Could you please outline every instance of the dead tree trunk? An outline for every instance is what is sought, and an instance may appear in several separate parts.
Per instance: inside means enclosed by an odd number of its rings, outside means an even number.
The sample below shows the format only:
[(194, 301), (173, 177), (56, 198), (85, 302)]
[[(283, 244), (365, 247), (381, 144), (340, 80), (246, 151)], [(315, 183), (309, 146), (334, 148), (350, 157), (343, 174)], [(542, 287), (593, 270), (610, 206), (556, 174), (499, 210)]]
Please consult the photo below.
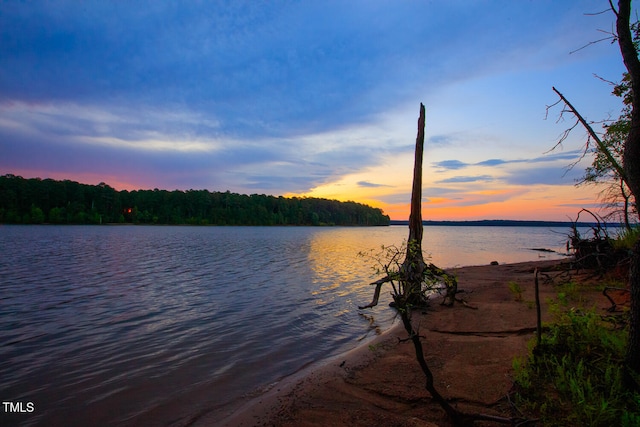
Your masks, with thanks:
[(461, 414), (447, 402), (445, 398), (435, 388), (433, 375), (424, 357), (419, 336), (414, 329), (411, 322), (411, 308), (420, 302), (421, 290), (426, 267), (422, 253), (422, 245), (423, 229), (421, 209), (422, 187), (422, 170), (424, 143), (425, 107), (421, 102), (415, 151), (414, 167), (409, 225), (409, 236), (407, 244), (405, 261), (401, 265), (398, 279), (399, 285), (399, 292), (394, 292), (393, 299), (402, 319), (404, 327), (415, 347), (417, 360), (425, 376), (426, 382), (425, 387), (432, 397), (441, 406), (456, 425), (460, 422)]
[[(425, 110), (424, 104), (420, 104), (420, 114), (418, 122), (418, 129), (416, 141), (410, 215), (409, 220), (409, 235), (406, 247), (406, 253), (404, 261), (396, 272), (387, 267), (386, 276), (372, 283), (376, 286), (373, 299), (370, 304), (358, 307), (361, 309), (375, 307), (378, 303), (381, 288), (384, 283), (391, 282), (394, 289), (394, 304), (409, 305), (415, 306), (423, 303), (421, 288), (424, 281), (426, 265), (422, 253), (422, 242), (423, 230), (421, 210), (422, 184), (422, 165), (424, 144)], [(398, 288), (396, 289), (394, 281), (398, 281)], [(403, 300), (402, 302), (396, 301), (396, 299)]]
[(421, 289), (426, 265), (423, 258), (422, 249), (423, 226), (422, 221), (421, 207), (422, 189), (422, 168), (424, 144), (425, 112), (425, 107), (421, 102), (418, 124), (418, 128), (416, 141), (410, 215), (409, 220), (409, 235), (407, 243), (407, 247), (406, 256), (401, 268), (400, 281), (400, 286), (402, 293), (406, 300), (406, 303), (416, 305), (420, 303)]
[[(361, 309), (374, 307), (378, 304), (381, 288), (383, 284), (391, 282), (394, 287), (394, 304), (397, 297), (404, 299), (404, 303), (413, 306), (424, 305), (425, 301), (422, 290), (423, 283), (428, 282), (443, 286), (445, 294), (443, 304), (452, 305), (455, 300), (457, 291), (457, 280), (453, 277), (448, 275), (441, 269), (431, 263), (427, 265), (424, 260), (422, 250), (423, 227), (421, 209), (422, 187), (422, 169), (424, 145), (425, 113), (425, 107), (421, 102), (415, 150), (414, 166), (409, 224), (409, 236), (407, 241), (405, 258), (397, 272), (386, 271), (387, 275), (371, 284), (376, 285), (372, 302), (367, 305), (358, 307)], [(394, 281), (398, 282), (398, 289), (395, 288)]]
[(376, 285), (373, 302), (360, 308), (369, 308), (377, 305), (381, 287), (384, 283), (390, 282), (393, 288), (392, 296), (394, 301), (394, 306), (399, 313), (406, 331), (415, 348), (416, 359), (425, 377), (425, 387), (432, 397), (444, 410), (455, 426), (463, 426), (472, 425), (475, 420), (486, 420), (502, 423), (513, 424), (514, 420), (509, 418), (497, 417), (479, 414), (466, 414), (453, 407), (437, 390), (434, 383), (434, 377), (425, 359), (420, 337), (414, 328), (411, 319), (412, 309), (422, 303), (422, 284), (428, 281), (441, 280), (446, 286), (447, 295), (453, 290), (451, 304), (453, 302), (457, 288), (456, 280), (434, 265), (425, 263), (422, 253), (422, 246), (423, 228), (421, 210), (422, 184), (422, 163), (424, 143), (425, 111), (424, 105), (420, 103), (420, 114), (418, 122), (418, 133), (416, 141), (414, 168), (409, 226), (409, 234), (404, 261), (395, 269), (391, 267), (394, 261), (390, 261), (385, 267), (386, 276), (372, 284)]
[(419, 251), (419, 261), (424, 264), (421, 250), (423, 233), (423, 229), (421, 209), (422, 187), (422, 170), (424, 143), (425, 113), (425, 108), (423, 104), (420, 104), (420, 114), (418, 122), (418, 129), (416, 141), (413, 178), (412, 184), (411, 207), (409, 222), (409, 241), (415, 241)]

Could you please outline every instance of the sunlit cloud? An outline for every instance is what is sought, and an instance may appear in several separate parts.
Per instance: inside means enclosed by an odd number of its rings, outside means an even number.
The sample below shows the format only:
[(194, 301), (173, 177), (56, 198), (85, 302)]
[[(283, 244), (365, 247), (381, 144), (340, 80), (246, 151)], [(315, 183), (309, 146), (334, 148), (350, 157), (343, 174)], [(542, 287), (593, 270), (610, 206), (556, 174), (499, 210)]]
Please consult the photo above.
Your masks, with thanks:
[(183, 141), (156, 139), (134, 140), (127, 140), (109, 137), (93, 137), (85, 136), (83, 137), (74, 137), (74, 139), (80, 143), (86, 143), (109, 146), (109, 147), (141, 150), (164, 151), (193, 152), (207, 152), (215, 149), (215, 145), (208, 142), (192, 141)]
[(482, 181), (487, 182), (496, 180), (493, 176), (487, 175), (480, 175), (478, 176), (456, 176), (449, 178), (436, 181), (434, 182), (438, 184), (445, 183), (466, 183)]
[(529, 191), (524, 188), (512, 188), (514, 189), (496, 190), (491, 190), (475, 191), (464, 193), (458, 193), (455, 197), (447, 198), (442, 197), (438, 198), (431, 198), (427, 206), (430, 204), (444, 204), (449, 207), (458, 206), (475, 206), (499, 202), (503, 202), (525, 194)]
[(361, 187), (376, 188), (385, 187), (389, 187), (388, 185), (382, 184), (378, 184), (370, 182), (364, 181), (361, 181), (357, 182), (357, 185)]
[(602, 208), (602, 205), (598, 203), (594, 203), (592, 202), (594, 201), (590, 200), (589, 201), (582, 203), (561, 203), (556, 206), (561, 207), (567, 207), (579, 209), (598, 209)]

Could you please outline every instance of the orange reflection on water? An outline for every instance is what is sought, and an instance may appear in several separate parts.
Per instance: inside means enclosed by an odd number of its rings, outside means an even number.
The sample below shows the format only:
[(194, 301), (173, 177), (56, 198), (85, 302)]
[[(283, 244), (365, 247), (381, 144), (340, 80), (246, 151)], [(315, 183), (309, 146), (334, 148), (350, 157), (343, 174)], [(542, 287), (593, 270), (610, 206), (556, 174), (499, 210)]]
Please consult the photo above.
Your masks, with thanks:
[[(315, 281), (318, 287), (313, 291), (313, 296), (317, 298), (316, 303), (321, 305), (327, 303), (331, 299), (344, 297), (361, 289), (368, 291), (370, 288), (369, 284), (375, 277), (371, 259), (357, 255), (361, 252), (373, 249), (379, 249), (381, 244), (402, 244), (402, 237), (398, 234), (388, 232), (394, 231), (388, 227), (342, 228), (326, 228), (312, 235), (308, 257), (310, 268), (314, 271)], [(352, 303), (362, 303), (360, 300)], [(403, 229), (401, 235), (406, 234)]]

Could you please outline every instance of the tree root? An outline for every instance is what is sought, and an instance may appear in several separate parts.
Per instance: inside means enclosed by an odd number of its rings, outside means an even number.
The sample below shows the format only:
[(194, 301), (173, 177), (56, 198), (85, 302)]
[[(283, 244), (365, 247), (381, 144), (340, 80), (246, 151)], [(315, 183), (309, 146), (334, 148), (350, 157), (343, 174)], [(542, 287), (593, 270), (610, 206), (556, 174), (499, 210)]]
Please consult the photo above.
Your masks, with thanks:
[(425, 387), (434, 400), (442, 407), (452, 421), (455, 426), (463, 427), (472, 426), (478, 421), (488, 421), (515, 426), (524, 426), (532, 421), (520, 418), (513, 418), (483, 414), (471, 414), (465, 413), (452, 406), (435, 388), (433, 375), (425, 359), (421, 342), (420, 337), (414, 330), (410, 320), (410, 315), (409, 311), (405, 310), (400, 312), (403, 324), (414, 346), (417, 361), (423, 371), (426, 380)]
[(372, 308), (378, 304), (381, 288), (384, 283), (391, 282), (392, 278), (388, 275), (383, 278), (371, 283), (371, 285), (376, 285), (372, 302), (366, 305), (357, 307), (360, 309)]
[(511, 330), (495, 331), (449, 331), (437, 329), (429, 329), (430, 332), (453, 335), (467, 336), (490, 337), (503, 337), (515, 335), (524, 335), (536, 332), (537, 328), (533, 327), (527, 327), (525, 328), (515, 329)]
[[(609, 312), (614, 312), (618, 310), (618, 306), (619, 304), (609, 295), (609, 291), (616, 291), (624, 293), (630, 293), (629, 289), (625, 288), (615, 287), (605, 287), (602, 293), (610, 302), (611, 303), (611, 307), (606, 310)], [(624, 302), (620, 305), (624, 305), (622, 306), (629, 304), (626, 302)]]

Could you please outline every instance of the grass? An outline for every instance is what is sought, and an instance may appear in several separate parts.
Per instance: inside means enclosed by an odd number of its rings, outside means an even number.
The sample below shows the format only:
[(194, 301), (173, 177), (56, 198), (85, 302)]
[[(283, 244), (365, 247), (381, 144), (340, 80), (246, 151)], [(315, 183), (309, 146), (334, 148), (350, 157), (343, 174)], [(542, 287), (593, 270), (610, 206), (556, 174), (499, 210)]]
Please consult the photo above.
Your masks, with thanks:
[[(556, 316), (555, 322), (548, 324), (539, 346), (533, 339), (529, 344), (530, 351), (527, 357), (513, 359), (515, 378), (515, 398), (517, 406), (533, 418), (539, 418), (542, 426), (607, 426), (640, 427), (640, 395), (625, 389), (623, 382), (624, 356), (628, 332), (629, 312), (625, 311), (622, 315), (600, 315), (595, 308), (583, 308), (586, 304), (585, 291), (600, 292), (607, 286), (624, 287), (624, 283), (603, 279), (597, 283), (585, 284), (571, 281), (557, 286), (557, 297), (548, 301), (550, 312)], [(622, 231), (612, 244), (616, 250), (623, 253), (630, 251), (640, 235), (640, 226), (628, 231)], [(509, 289), (518, 296), (518, 287), (509, 283)]]
[(520, 284), (514, 281), (510, 281), (509, 283), (508, 281), (508, 287), (511, 292), (514, 296), (515, 300), (519, 302), (523, 300), (522, 296), (523, 290)]
[(614, 249), (619, 250), (625, 250), (630, 251), (633, 247), (637, 240), (640, 235), (640, 227), (635, 225), (631, 230), (623, 229), (613, 241), (613, 245)]
[(524, 358), (516, 358), (513, 363), (516, 388), (516, 402), (520, 408), (538, 418), (543, 426), (640, 426), (640, 395), (627, 392), (622, 383), (624, 353), (628, 331), (596, 313), (595, 309), (585, 310), (566, 308), (566, 303), (579, 292), (578, 286), (574, 284), (563, 290), (564, 297), (558, 297), (555, 309), (557, 319), (543, 336), (540, 346), (536, 347), (534, 340), (530, 344), (530, 354)]

